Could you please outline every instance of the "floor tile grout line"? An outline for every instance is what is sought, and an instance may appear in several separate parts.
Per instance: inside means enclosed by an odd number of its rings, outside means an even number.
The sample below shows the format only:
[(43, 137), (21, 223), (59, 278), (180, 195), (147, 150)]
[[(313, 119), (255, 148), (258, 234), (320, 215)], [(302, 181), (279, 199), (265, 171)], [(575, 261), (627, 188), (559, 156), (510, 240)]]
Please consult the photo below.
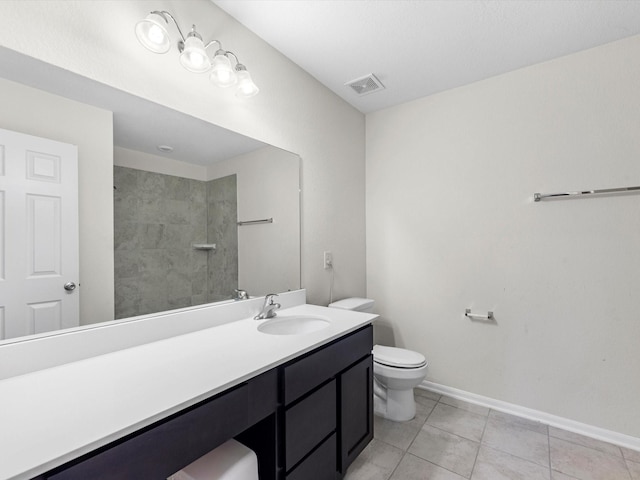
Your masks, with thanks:
[(387, 480), (391, 480), (398, 468), (400, 464), (401, 464), (405, 457), (408, 453), (408, 449), (404, 451), (403, 450), (403, 454), (399, 461), (396, 465), (387, 479)]
[[(520, 428), (538, 433), (545, 434), (549, 435), (549, 429), (550, 425), (543, 422), (530, 420), (524, 417), (508, 413), (488, 407), (486, 407), (488, 411), (487, 415), (480, 414), (471, 410), (465, 409), (455, 405), (451, 405), (441, 400), (446, 395), (440, 395), (440, 399), (438, 402), (450, 407), (457, 408), (477, 415), (484, 416), (490, 418), (492, 412), (503, 414), (519, 419), (530, 421), (536, 424), (542, 425), (546, 427), (546, 432), (542, 433), (535, 429), (527, 425), (526, 423), (517, 425), (516, 426)], [(497, 418), (494, 418), (495, 421), (499, 421), (503, 423), (508, 423), (513, 424), (510, 421)], [(456, 399), (453, 397), (448, 397), (470, 405), (475, 405), (475, 404), (461, 400)]]
[[(413, 453), (407, 451), (405, 456), (410, 455), (420, 460), (428, 463), (435, 466), (436, 467), (445, 470), (454, 474), (461, 477), (466, 478), (468, 480), (472, 477), (471, 476), (467, 477), (450, 469), (438, 464), (434, 462), (423, 458), (418, 455), (412, 454)], [(470, 475), (472, 475), (473, 471), (472, 472)], [(394, 472), (395, 474), (395, 469)]]
[(489, 409), (489, 411), (486, 417), (482, 433), (480, 437), (480, 440), (474, 461), (471, 472), (470, 479), (473, 477), (473, 473), (474, 473), (478, 458), (480, 449), (482, 448), (484, 435), (485, 433), (489, 418), (489, 415), (491, 411), (491, 409)]
[[(433, 411), (439, 402), (435, 402), (427, 414), (424, 421), (418, 428), (416, 433), (406, 449), (400, 449), (404, 451), (400, 460), (396, 465), (387, 480), (391, 480), (396, 471), (401, 463), (407, 455), (412, 455), (409, 450), (415, 441), (426, 422)], [(429, 461), (420, 457), (416, 456), (416, 458), (419, 458), (425, 461)]]
[[(551, 480), (551, 463), (550, 440), (550, 434), (548, 425), (542, 424), (547, 426), (544, 434), (536, 430), (520, 424), (503, 419), (493, 417), (493, 420), (500, 423), (514, 427), (518, 429), (546, 436), (547, 440), (548, 456), (548, 468), (550, 480)], [(491, 418), (491, 412), (494, 411), (502, 413), (490, 408), (486, 416), (476, 413), (476, 415), (483, 416), (485, 417), (485, 422), (482, 434), (479, 442), (443, 429), (425, 422), (425, 424), (444, 432), (450, 434), (478, 443), (479, 445), (472, 471), (473, 474), (479, 453), (479, 450), (482, 445), (486, 445), (484, 442), (484, 437), (489, 420)], [(495, 447), (491, 447), (501, 452), (523, 460), (528, 461), (541, 466), (544, 468), (545, 466), (531, 460)], [(464, 411), (468, 411), (466, 409), (451, 405), (441, 401), (437, 402), (451, 407)], [(522, 418), (515, 415), (512, 416), (516, 418)]]
[(467, 441), (475, 443), (479, 445), (481, 444), (481, 441), (470, 439), (461, 435), (454, 433), (434, 425), (429, 424), (425, 424), (432, 428), (440, 431), (450, 435), (455, 436)]
[(551, 449), (550, 444), (551, 444), (549, 428), (547, 428), (547, 443), (548, 449), (549, 469), (549, 476), (550, 480), (553, 480), (553, 477), (551, 465)]
[[(616, 458), (622, 458), (624, 462), (626, 459), (619, 446), (608, 442), (602, 441), (603, 443), (617, 447), (620, 451), (621, 455), (617, 455), (607, 452), (573, 441), (563, 438), (555, 436), (549, 434), (550, 439), (552, 438), (585, 448), (592, 450), (596, 452)], [(571, 433), (573, 432), (569, 432), (567, 429), (567, 432)], [(585, 438), (590, 438), (589, 436)]]
[[(526, 461), (544, 468), (544, 465), (533, 460), (505, 450), (496, 446), (485, 443), (484, 437), (489, 420), (489, 417), (487, 417), (487, 421), (484, 428), (480, 444), (486, 447), (508, 455), (518, 459)], [(536, 433), (544, 436), (545, 434), (516, 425), (511, 422), (506, 421), (495, 418), (492, 421), (497, 422), (514, 427), (532, 433)], [(548, 449), (550, 444), (547, 431), (547, 439)], [(549, 456), (549, 471), (551, 471), (550, 460), (550, 453)], [(492, 411), (494, 410), (490, 409)]]
[(402, 449), (402, 448), (387, 442), (379, 438), (375, 437), (374, 438), (375, 440), (393, 448), (395, 448), (404, 452), (407, 450)]
[[(429, 424), (428, 426), (435, 429), (450, 435), (455, 436), (467, 441), (478, 444), (478, 451), (474, 460), (474, 464), (471, 470), (471, 475), (467, 478), (470, 479), (474, 469), (478, 454), (481, 444), (481, 442), (469, 439), (460, 435), (458, 435), (448, 431)], [(416, 435), (407, 449), (406, 453), (413, 455), (420, 459), (444, 469), (456, 474), (462, 477), (463, 475), (460, 474), (443, 466), (437, 464), (419, 456), (420, 455), (415, 455), (408, 451), (417, 437)], [(486, 422), (485, 427), (486, 429)], [(484, 435), (484, 428), (483, 433)]]
[[(419, 428), (409, 445), (404, 451), (400, 460), (387, 480), (391, 480), (403, 459), (408, 455), (413, 456), (421, 460), (460, 476), (462, 476), (454, 471), (442, 466), (416, 455), (412, 454), (409, 450), (417, 438), (425, 424), (426, 425), (430, 416), (433, 412), (440, 401), (437, 401), (431, 409), (425, 418), (425, 420)], [(432, 425), (428, 425), (431, 427), (451, 435), (454, 435), (458, 437), (478, 444), (478, 451), (480, 447), (480, 442), (477, 442), (441, 429)], [(486, 419), (483, 429), (483, 434), (486, 427)], [(473, 467), (470, 474), (469, 479), (473, 473)], [(478, 453), (476, 451), (476, 460)], [(474, 467), (475, 465), (475, 458), (474, 460)], [(445, 403), (442, 404), (449, 406)]]
[(409, 444), (405, 450), (404, 448), (404, 453), (402, 459), (406, 455), (416, 439), (432, 412), (435, 407), (435, 404), (425, 418), (425, 420), (418, 428), (410, 443)]
[[(638, 457), (638, 460), (635, 460), (631, 458), (628, 458), (623, 449), (625, 447), (621, 447), (617, 445), (620, 450), (622, 455), (622, 456), (625, 460), (626, 461), (631, 462), (636, 464), (640, 464), (640, 457)], [(626, 449), (633, 452), (640, 453), (640, 450)]]
[[(540, 425), (547, 427), (543, 433), (536, 429), (530, 426), (525, 423), (518, 423), (514, 421), (510, 421), (507, 419), (496, 418), (495, 416), (491, 419), (494, 421), (503, 423), (510, 424), (518, 428), (540, 434), (549, 436), (549, 425), (542, 422), (534, 422)], [(511, 416), (517, 419), (527, 420), (529, 419), (515, 415), (505, 413), (498, 410), (490, 409), (490, 412), (495, 412)]]
[[(629, 477), (630, 480), (633, 480), (633, 476), (629, 467), (629, 463), (623, 454), (623, 461), (628, 473)], [(621, 453), (623, 453), (622, 450)]]
[[(471, 409), (460, 407), (462, 406), (456, 405), (452, 405), (448, 403), (440, 401), (439, 403), (448, 407), (455, 408), (469, 413), (487, 418), (489, 417), (489, 412), (492, 410), (490, 409), (489, 408), (487, 414), (482, 413), (478, 413), (478, 411), (475, 411)], [(463, 403), (467, 403), (469, 402), (465, 402)], [(472, 405), (474, 404), (470, 404), (468, 405)]]

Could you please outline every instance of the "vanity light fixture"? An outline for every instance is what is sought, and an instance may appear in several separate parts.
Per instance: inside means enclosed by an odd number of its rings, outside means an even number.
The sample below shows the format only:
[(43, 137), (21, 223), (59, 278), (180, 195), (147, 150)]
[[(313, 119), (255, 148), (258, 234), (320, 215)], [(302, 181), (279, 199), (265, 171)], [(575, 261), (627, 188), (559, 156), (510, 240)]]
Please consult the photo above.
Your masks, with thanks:
[[(245, 66), (239, 62), (238, 58), (233, 52), (222, 49), (221, 41), (212, 40), (205, 45), (194, 24), (185, 38), (175, 18), (168, 11), (152, 11), (147, 17), (136, 24), (135, 31), (139, 42), (146, 48), (155, 53), (163, 54), (169, 52), (172, 41), (167, 29), (171, 18), (180, 36), (177, 45), (180, 56), (180, 63), (187, 70), (194, 73), (201, 73), (210, 72), (210, 81), (217, 86), (224, 88), (237, 85), (236, 96), (246, 98), (256, 95), (259, 91)], [(214, 42), (218, 47), (211, 59), (207, 50)], [(234, 60), (235, 66), (231, 64), (231, 56)]]

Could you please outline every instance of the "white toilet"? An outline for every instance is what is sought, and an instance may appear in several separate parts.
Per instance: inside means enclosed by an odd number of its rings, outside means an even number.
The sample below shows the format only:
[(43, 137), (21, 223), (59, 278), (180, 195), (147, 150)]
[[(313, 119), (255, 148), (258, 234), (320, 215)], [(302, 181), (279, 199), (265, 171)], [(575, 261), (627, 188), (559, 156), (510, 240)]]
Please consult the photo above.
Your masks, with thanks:
[[(422, 382), (426, 376), (428, 364), (424, 356), (417, 352), (400, 348), (377, 345), (373, 347), (374, 366), (374, 414), (395, 421), (408, 421), (414, 418), (416, 411), (413, 389)], [(374, 305), (374, 300), (362, 298), (348, 298), (330, 304), (329, 307), (366, 312), (371, 312)]]

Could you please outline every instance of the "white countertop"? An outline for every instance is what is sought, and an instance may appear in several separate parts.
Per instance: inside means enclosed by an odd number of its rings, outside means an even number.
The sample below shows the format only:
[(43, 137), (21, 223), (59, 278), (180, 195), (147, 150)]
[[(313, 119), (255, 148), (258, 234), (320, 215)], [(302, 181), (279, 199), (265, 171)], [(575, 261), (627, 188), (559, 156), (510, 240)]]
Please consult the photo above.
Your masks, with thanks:
[(328, 327), (315, 332), (299, 335), (269, 335), (256, 331), (261, 321), (245, 319), (35, 372), (0, 381), (0, 479), (27, 479), (46, 471), (214, 395), (371, 322), (376, 319), (377, 315), (306, 305), (280, 310), (277, 316), (300, 315), (317, 315), (332, 320)]

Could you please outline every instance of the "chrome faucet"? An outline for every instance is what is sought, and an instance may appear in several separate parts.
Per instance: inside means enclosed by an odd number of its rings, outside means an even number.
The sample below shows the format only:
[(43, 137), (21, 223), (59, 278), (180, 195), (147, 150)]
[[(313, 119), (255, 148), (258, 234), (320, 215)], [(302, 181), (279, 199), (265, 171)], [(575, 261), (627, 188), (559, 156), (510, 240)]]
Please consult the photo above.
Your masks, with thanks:
[(232, 298), (235, 300), (242, 300), (250, 298), (247, 292), (247, 291), (240, 289), (234, 289), (234, 295), (236, 295)]
[(274, 311), (282, 306), (278, 303), (275, 303), (274, 298), (279, 295), (275, 294), (267, 294), (265, 297), (265, 301), (261, 311), (258, 315), (254, 317), (254, 320), (259, 320), (271, 318), (275, 317), (278, 314)]

